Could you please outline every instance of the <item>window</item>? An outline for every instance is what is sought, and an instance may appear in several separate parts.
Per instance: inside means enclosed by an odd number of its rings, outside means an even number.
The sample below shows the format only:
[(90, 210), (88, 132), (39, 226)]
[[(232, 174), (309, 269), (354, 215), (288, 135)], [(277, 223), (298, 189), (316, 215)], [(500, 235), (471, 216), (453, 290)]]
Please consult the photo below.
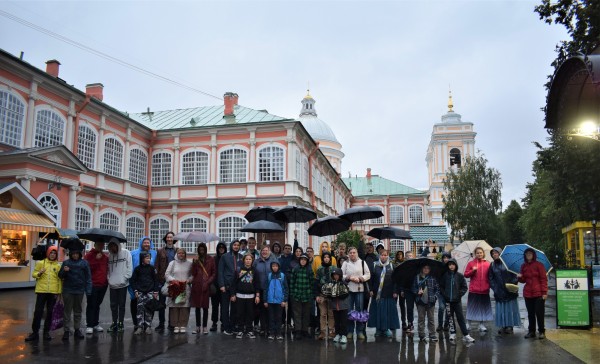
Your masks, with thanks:
[(259, 181), (282, 181), (284, 177), (284, 150), (280, 147), (270, 146), (264, 148), (259, 151)]
[(239, 149), (230, 149), (220, 152), (220, 183), (233, 183), (246, 182), (246, 173), (247, 155), (246, 151)]
[(166, 233), (170, 231), (170, 226), (169, 221), (163, 218), (156, 218), (150, 222), (149, 226), (150, 230), (150, 236), (152, 240), (156, 245), (160, 246), (162, 239), (166, 234)]
[(410, 206), (409, 209), (409, 223), (421, 223), (423, 222), (423, 218), (422, 207), (418, 205), (414, 205), (416, 206)]
[(390, 224), (400, 224), (404, 222), (403, 216), (404, 210), (403, 206), (391, 206), (390, 209)]
[(295, 153), (296, 161), (296, 179), (301, 185), (302, 183), (302, 169), (303, 171), (302, 164), (302, 153), (298, 150), (297, 149)]
[(76, 206), (75, 217), (75, 228), (78, 232), (79, 231), (86, 229), (91, 228), (92, 222), (92, 215), (90, 211), (83, 207), (78, 206), (77, 208)]
[(129, 172), (129, 179), (133, 182), (143, 185), (147, 185), (147, 169), (148, 159), (147, 155), (143, 150), (139, 149), (133, 149), (130, 151)]
[(103, 229), (107, 229), (115, 231), (119, 231), (120, 229), (120, 223), (118, 215), (114, 213), (110, 212), (105, 212), (100, 215), (100, 221), (99, 228)]
[(142, 218), (135, 216), (131, 216), (126, 221), (126, 237), (128, 241), (125, 247), (130, 250), (137, 249), (139, 245), (139, 240), (144, 236), (145, 228), (144, 220)]
[(405, 244), (404, 240), (395, 239), (391, 239), (393, 240), (390, 240), (390, 249), (392, 253), (390, 253), (390, 258), (393, 259), (395, 258), (395, 255), (397, 251), (405, 251)]
[[(381, 216), (381, 217), (373, 219), (367, 220), (366, 224), (384, 224), (384, 216)], [(373, 206), (375, 207), (383, 211), (381, 207), (379, 206)]]
[(23, 131), (25, 112), (25, 104), (14, 95), (5, 91), (0, 91), (0, 143), (2, 143), (17, 147), (21, 147), (21, 143)]
[(117, 139), (113, 138), (106, 138), (105, 142), (104, 159), (104, 172), (110, 175), (121, 178), (122, 176), (123, 154), (123, 146)]
[(80, 125), (79, 128), (78, 142), (78, 146), (77, 151), (78, 157), (88, 168), (93, 169), (95, 168), (96, 148), (97, 142), (97, 138), (96, 134), (93, 129), (86, 125)]
[(61, 226), (61, 221), (62, 211), (60, 203), (58, 199), (54, 194), (50, 193), (44, 193), (37, 199), (40, 203), (56, 220), (56, 226), (60, 228)]
[(308, 157), (304, 156), (303, 155), (302, 162), (303, 171), (302, 176), (302, 184), (306, 187), (308, 187), (309, 183), (309, 168)]
[(170, 153), (155, 153), (152, 158), (152, 185), (157, 186), (165, 186), (171, 184), (171, 171), (172, 169), (171, 164), (172, 159)]
[(64, 118), (59, 114), (51, 110), (44, 109), (37, 112), (35, 138), (35, 147), (43, 147), (63, 144), (63, 139), (65, 124)]
[(182, 184), (187, 185), (191, 185), (206, 184), (208, 181), (208, 171), (209, 161), (207, 153), (200, 151), (192, 151), (182, 155)]
[(232, 242), (231, 241), (244, 235), (239, 230), (247, 223), (245, 219), (238, 217), (232, 216), (230, 217), (226, 217), (222, 219), (218, 222), (218, 231), (217, 235), (219, 236), (221, 240), (228, 242)]
[(462, 162), (461, 159), (461, 153), (459, 149), (455, 148), (454, 148), (450, 150), (450, 166), (454, 166), (455, 164), (459, 169), (460, 167)]
[[(207, 222), (201, 218), (197, 217), (189, 217), (191, 218), (184, 219), (180, 221), (180, 232), (185, 232), (200, 231), (207, 232)], [(187, 253), (197, 253), (197, 242), (178, 242), (178, 245), (186, 250)]]

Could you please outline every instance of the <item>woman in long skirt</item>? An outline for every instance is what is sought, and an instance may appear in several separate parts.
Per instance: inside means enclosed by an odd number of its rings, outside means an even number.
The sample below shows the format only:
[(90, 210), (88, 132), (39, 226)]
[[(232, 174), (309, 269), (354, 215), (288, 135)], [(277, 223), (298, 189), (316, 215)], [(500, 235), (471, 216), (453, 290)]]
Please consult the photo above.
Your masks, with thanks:
[(507, 283), (515, 285), (519, 282), (516, 274), (509, 272), (500, 259), (502, 248), (496, 247), (490, 252), (494, 260), (490, 267), (488, 275), (490, 286), (494, 292), (496, 305), (495, 324), (498, 328), (498, 334), (513, 334), (513, 326), (520, 326), (521, 322), (517, 300), (518, 296), (518, 292), (510, 292), (506, 286)]
[(393, 271), (393, 267), (389, 259), (389, 254), (387, 250), (383, 249), (380, 253), (379, 261), (375, 262), (370, 282), (370, 292), (371, 300), (369, 314), (368, 327), (375, 327), (376, 331), (375, 336), (379, 336), (392, 337), (392, 330), (400, 329), (400, 325), (396, 303), (398, 295), (398, 290), (396, 285), (392, 278)]
[(489, 294), (490, 287), (488, 275), (490, 267), (490, 263), (485, 258), (485, 253), (483, 249), (479, 247), (475, 249), (475, 259), (469, 262), (466, 267), (464, 277), (470, 278), (468, 299), (467, 304), (467, 320), (472, 321), (479, 322), (479, 331), (486, 333), (487, 329), (484, 324), (485, 321), (493, 321), (493, 316), (491, 306), (491, 302)]

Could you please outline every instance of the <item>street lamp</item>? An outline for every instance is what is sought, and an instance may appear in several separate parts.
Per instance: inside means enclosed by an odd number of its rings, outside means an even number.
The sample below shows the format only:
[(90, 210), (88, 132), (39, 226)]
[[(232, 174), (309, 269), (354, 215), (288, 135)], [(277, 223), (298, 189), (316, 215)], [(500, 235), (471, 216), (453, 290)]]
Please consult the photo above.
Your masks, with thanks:
[(581, 123), (575, 127), (568, 130), (563, 134), (567, 136), (568, 140), (572, 140), (573, 137), (582, 137), (595, 140), (600, 142), (600, 126), (592, 120), (588, 120)]

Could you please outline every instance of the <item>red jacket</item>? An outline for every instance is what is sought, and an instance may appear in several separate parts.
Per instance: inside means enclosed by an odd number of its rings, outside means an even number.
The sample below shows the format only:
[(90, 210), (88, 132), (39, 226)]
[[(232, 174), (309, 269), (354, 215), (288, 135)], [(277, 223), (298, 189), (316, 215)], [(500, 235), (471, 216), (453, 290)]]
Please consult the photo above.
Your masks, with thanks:
[(521, 276), (518, 281), (525, 284), (523, 291), (523, 296), (526, 298), (535, 298), (547, 295), (548, 291), (547, 277), (544, 265), (536, 260), (536, 254), (534, 250), (532, 250), (534, 255), (532, 261), (530, 262), (525, 261), (520, 268)]
[[(468, 263), (465, 269), (465, 273), (464, 274), (465, 278), (470, 278), (469, 288), (469, 292), (479, 294), (489, 294), (490, 286), (488, 277), (488, 273), (490, 268), (490, 262), (484, 259), (480, 260), (476, 258)], [(472, 269), (477, 265), (477, 270)]]
[(85, 254), (84, 258), (89, 264), (92, 277), (92, 287), (102, 287), (108, 285), (108, 281), (107, 277), (108, 273), (108, 262), (109, 260), (107, 254), (102, 254), (102, 257), (99, 259), (95, 256), (100, 252), (93, 248), (86, 254)]
[(209, 299), (210, 295), (209, 288), (210, 284), (215, 281), (216, 271), (215, 261), (213, 257), (207, 255), (203, 264), (204, 268), (199, 264), (198, 259), (194, 259), (191, 273), (193, 277), (191, 290), (190, 305), (192, 307), (209, 308)]

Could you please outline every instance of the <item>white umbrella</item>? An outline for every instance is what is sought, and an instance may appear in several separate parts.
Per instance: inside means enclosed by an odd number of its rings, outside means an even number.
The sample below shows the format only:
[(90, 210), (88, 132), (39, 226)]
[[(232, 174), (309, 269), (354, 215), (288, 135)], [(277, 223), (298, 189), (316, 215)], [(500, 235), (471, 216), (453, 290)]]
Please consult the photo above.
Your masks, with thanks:
[(218, 236), (214, 234), (201, 231), (193, 231), (189, 232), (182, 232), (175, 235), (173, 239), (178, 241), (187, 242), (205, 242), (205, 243), (219, 240)]
[(490, 252), (491, 252), (492, 248), (488, 243), (483, 240), (471, 240), (463, 242), (451, 251), (451, 256), (457, 261), (458, 265), (459, 272), (464, 273), (466, 266), (469, 262), (475, 258), (475, 249), (479, 247), (484, 249), (485, 255), (485, 259), (490, 262), (493, 262)]

